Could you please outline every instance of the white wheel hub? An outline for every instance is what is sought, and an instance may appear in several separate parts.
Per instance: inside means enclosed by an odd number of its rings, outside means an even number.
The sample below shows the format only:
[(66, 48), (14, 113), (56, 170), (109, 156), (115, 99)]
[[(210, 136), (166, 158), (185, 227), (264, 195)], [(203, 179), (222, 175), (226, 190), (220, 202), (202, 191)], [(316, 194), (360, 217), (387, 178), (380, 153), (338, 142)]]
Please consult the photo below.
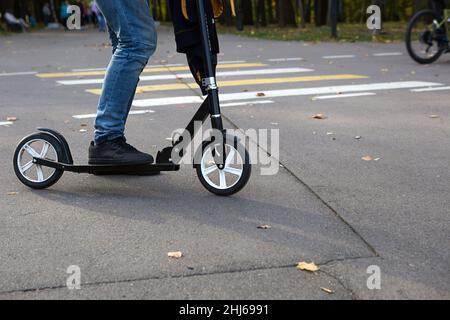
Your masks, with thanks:
[(220, 156), (222, 150), (222, 145), (218, 143), (208, 145), (202, 156), (201, 163), (201, 172), (204, 179), (211, 187), (223, 190), (231, 188), (240, 180), (244, 170), (244, 162), (239, 152), (233, 146), (226, 144), (225, 149), (226, 156), (224, 166), (220, 169), (214, 159), (213, 150), (214, 148), (216, 156)]
[(54, 161), (58, 162), (58, 157), (55, 149), (50, 143), (45, 140), (41, 139), (33, 139), (23, 145), (19, 152), (17, 160), (17, 166), (22, 176), (30, 182), (41, 183), (46, 181), (52, 177), (56, 170), (52, 168), (43, 167), (34, 163), (32, 158), (40, 158)]

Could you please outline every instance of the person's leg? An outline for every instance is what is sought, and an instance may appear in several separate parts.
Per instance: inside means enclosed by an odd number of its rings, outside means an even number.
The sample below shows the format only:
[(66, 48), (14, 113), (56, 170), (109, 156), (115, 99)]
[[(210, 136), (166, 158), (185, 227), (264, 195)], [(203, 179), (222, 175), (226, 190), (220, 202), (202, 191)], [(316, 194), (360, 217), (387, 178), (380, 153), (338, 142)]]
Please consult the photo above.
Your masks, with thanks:
[(156, 32), (148, 4), (146, 0), (98, 0), (97, 2), (109, 26), (117, 41), (112, 59), (108, 67), (98, 107), (97, 116), (95, 123), (95, 143), (97, 144), (123, 137), (126, 121), (141, 73), (156, 48)]

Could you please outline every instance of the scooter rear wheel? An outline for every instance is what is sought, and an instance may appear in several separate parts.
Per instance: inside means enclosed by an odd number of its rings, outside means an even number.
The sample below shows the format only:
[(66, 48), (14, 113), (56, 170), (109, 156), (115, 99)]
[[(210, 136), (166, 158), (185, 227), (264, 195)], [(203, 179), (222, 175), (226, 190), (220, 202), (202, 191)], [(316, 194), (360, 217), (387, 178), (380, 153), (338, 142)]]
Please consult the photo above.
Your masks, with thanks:
[(251, 175), (251, 169), (250, 158), (247, 150), (240, 143), (236, 142), (232, 143), (227, 141), (225, 144), (225, 162), (222, 168), (216, 164), (215, 159), (220, 155), (222, 148), (222, 144), (217, 142), (209, 142), (203, 149), (201, 161), (196, 167), (196, 171), (200, 181), (207, 190), (219, 196), (229, 196), (238, 192), (244, 188), (248, 181)]
[(60, 179), (63, 174), (62, 170), (55, 169), (46, 167), (33, 163), (33, 158), (41, 158), (58, 162), (59, 161), (64, 161), (64, 157), (63, 148), (58, 140), (49, 134), (43, 133), (35, 133), (26, 137), (20, 142), (15, 151), (13, 162), (14, 171), (19, 180), (25, 185), (34, 189), (44, 189), (49, 187), (56, 183)]

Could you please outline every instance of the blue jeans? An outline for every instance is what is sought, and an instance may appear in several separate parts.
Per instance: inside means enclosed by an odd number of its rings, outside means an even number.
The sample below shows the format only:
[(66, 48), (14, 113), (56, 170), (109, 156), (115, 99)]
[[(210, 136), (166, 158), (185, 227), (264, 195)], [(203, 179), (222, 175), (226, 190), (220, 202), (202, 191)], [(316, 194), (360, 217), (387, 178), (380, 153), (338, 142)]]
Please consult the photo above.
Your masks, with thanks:
[(107, 70), (98, 107), (95, 123), (95, 135), (94, 140), (96, 144), (115, 139), (123, 136), (126, 122), (134, 97), (139, 78), (149, 59), (156, 49), (157, 37), (154, 23), (147, 0), (97, 0), (98, 5), (106, 19), (113, 47), (113, 55)]

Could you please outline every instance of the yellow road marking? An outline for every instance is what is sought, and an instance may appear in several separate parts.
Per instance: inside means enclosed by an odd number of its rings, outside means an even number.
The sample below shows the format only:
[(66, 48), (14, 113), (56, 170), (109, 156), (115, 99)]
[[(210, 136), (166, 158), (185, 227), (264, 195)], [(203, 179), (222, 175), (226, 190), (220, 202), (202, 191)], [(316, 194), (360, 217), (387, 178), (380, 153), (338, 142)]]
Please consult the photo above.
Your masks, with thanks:
[[(330, 75), (312, 76), (294, 77), (272, 78), (249, 79), (241, 80), (235, 80), (219, 81), (219, 87), (227, 87), (251, 85), (266, 84), (273, 84), (316, 81), (335, 80), (341, 80), (364, 79), (369, 78), (366, 76), (355, 75), (349, 74), (341, 74), (337, 75)], [(154, 85), (140, 86), (137, 88), (136, 93), (142, 93), (156, 91), (190, 89), (188, 88), (195, 89), (199, 86), (195, 83), (176, 83), (174, 84), (166, 84)], [(88, 89), (87, 92), (98, 95), (101, 94), (102, 89)]]
[[(99, 76), (104, 76), (107, 71), (101, 70), (99, 71), (89, 71), (73, 72), (51, 73), (42, 73), (36, 74), (37, 77), (44, 78), (49, 78), (72, 77)], [(268, 65), (261, 63), (242, 63), (240, 64), (225, 64), (216, 66), (219, 69), (242, 68), (259, 67), (264, 67)], [(182, 66), (178, 67), (167, 67), (145, 68), (143, 73), (160, 72), (171, 71), (183, 71), (190, 70), (188, 66)]]

